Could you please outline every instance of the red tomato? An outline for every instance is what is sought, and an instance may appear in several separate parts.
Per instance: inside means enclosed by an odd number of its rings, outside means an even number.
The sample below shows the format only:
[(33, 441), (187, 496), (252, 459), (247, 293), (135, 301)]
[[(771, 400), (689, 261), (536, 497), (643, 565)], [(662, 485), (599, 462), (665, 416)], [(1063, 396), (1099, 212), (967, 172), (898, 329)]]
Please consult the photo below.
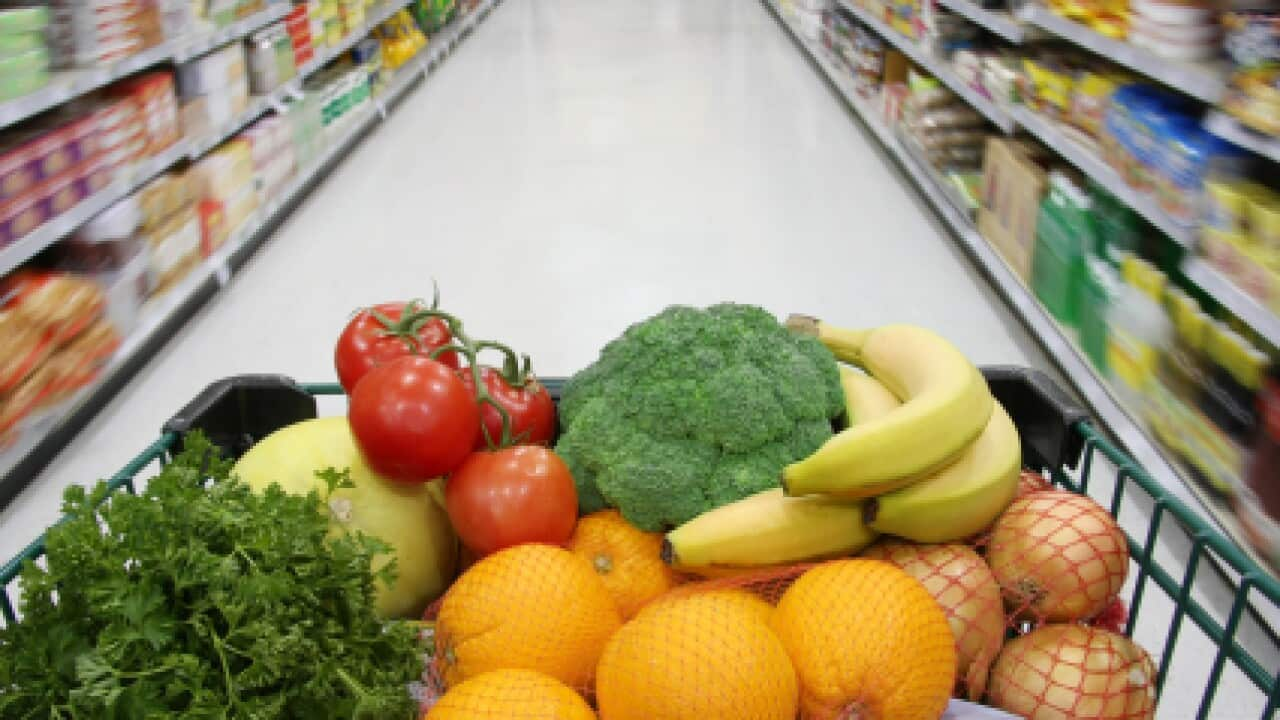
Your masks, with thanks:
[[(434, 349), (450, 344), (452, 337), (448, 324), (439, 317), (413, 319), (414, 313), (428, 308), (416, 303), (390, 302), (363, 309), (351, 319), (339, 337), (335, 350), (334, 361), (339, 380), (346, 392), (350, 394), (360, 379), (373, 368), (407, 355), (429, 355)], [(455, 370), (460, 365), (454, 352), (441, 354), (439, 360)]]
[(447, 479), (445, 488), (446, 506), (452, 524), (465, 545), (478, 554), (485, 555), (510, 546), (530, 542), (565, 544), (570, 538), (576, 523), (577, 509), (576, 487), (568, 467), (554, 452), (544, 447), (521, 445), (500, 450), (475, 452)]
[(456, 469), (473, 449), (479, 421), (479, 413), (474, 397), (451, 368), (440, 362), (421, 356), (406, 356), (376, 367), (369, 371), (351, 394), (348, 416), (352, 432), (365, 459), (373, 470), (390, 479), (407, 483), (424, 482), (441, 476)]
[[(535, 445), (549, 445), (555, 432), (556, 414), (555, 405), (548, 391), (531, 376), (523, 387), (511, 386), (497, 369), (483, 365), (481, 369), (481, 379), (493, 399), (508, 411), (511, 421), (511, 436), (517, 443)], [(494, 443), (500, 442), (502, 429), (502, 417), (496, 409), (486, 403), (481, 406), (481, 419)], [(473, 394), (475, 385), (470, 367), (459, 370), (459, 377)], [(489, 448), (482, 431), (477, 440), (476, 448), (481, 451)]]

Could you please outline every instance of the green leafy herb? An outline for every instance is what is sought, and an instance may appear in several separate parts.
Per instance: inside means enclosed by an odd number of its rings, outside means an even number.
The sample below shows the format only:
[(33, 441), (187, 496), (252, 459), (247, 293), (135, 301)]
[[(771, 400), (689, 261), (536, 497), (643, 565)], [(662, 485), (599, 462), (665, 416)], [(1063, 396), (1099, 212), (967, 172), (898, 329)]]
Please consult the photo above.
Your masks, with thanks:
[[(230, 466), (200, 434), (186, 438), (186, 450), (151, 480), (142, 494), (108, 493), (105, 483), (66, 490), (63, 509), (69, 520), (48, 531), (46, 568), (29, 562), (21, 576), (22, 621), (0, 630), (0, 718), (84, 718), (118, 720), (169, 718), (347, 718), (403, 720), (416, 712), (406, 685), (421, 676), (422, 662), (414, 627), (406, 623), (386, 624), (376, 616), (370, 558), (391, 548), (368, 536), (353, 533), (332, 538), (321, 495), (291, 496), (276, 486), (259, 495), (229, 475)], [(351, 482), (345, 472), (327, 471), (323, 475), (330, 492)]]

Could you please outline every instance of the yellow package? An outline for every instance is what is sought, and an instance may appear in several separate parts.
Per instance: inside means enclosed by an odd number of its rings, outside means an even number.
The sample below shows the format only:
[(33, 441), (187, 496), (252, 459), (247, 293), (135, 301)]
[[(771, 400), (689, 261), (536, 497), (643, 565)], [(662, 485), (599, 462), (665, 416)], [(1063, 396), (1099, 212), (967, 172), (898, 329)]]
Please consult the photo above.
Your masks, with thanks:
[(1099, 73), (1091, 71), (1086, 71), (1077, 78), (1071, 93), (1070, 111), (1067, 119), (1070, 123), (1096, 137), (1100, 134), (1106, 109), (1112, 94), (1121, 83), (1120, 76), (1107, 73)]
[(1030, 80), (1035, 93), (1034, 104), (1037, 110), (1052, 117), (1059, 118), (1067, 117), (1069, 113), (1074, 82), (1072, 75), (1063, 68), (1056, 68), (1036, 59), (1027, 58), (1023, 60), (1026, 74)]

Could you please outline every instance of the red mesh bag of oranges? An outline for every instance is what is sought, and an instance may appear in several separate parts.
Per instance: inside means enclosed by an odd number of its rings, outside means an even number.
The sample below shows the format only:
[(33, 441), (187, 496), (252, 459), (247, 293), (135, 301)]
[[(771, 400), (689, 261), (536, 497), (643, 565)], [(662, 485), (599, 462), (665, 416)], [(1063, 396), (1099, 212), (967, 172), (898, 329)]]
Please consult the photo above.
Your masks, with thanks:
[(640, 532), (612, 509), (582, 518), (568, 546), (520, 545), (485, 557), (467, 570), (428, 615), (436, 624), (427, 720), (455, 718), (749, 719), (938, 719), (952, 698), (980, 702), (1034, 720), (1083, 717), (1134, 720), (1155, 717), (1155, 667), (1147, 653), (1119, 632), (1124, 616), (1118, 597), (1128, 566), (1125, 538), (1107, 512), (1087, 497), (1053, 489), (1037, 475), (1024, 474), (1017, 497), (986, 531), (964, 542), (922, 544), (884, 535), (853, 555), (817, 562), (711, 569), (692, 576), (670, 567), (661, 534)]

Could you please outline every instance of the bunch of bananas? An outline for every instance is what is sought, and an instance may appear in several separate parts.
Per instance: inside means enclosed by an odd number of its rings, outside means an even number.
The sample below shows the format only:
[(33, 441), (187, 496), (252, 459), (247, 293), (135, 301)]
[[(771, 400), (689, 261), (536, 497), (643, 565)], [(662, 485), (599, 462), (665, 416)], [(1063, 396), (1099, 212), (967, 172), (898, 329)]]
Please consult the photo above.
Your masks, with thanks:
[(867, 330), (842, 329), (809, 317), (793, 316), (787, 321), (792, 330), (816, 335), (846, 365), (841, 368), (849, 424), (812, 455), (783, 469), (782, 486), (702, 514), (667, 534), (663, 554), (674, 567), (701, 572), (804, 561), (857, 553), (883, 532), (919, 542), (942, 543), (968, 538), (988, 527), (1016, 496), (1022, 449), (1017, 431), (1005, 409), (993, 398), (981, 373), (950, 343), (930, 330), (910, 325), (890, 325)]

